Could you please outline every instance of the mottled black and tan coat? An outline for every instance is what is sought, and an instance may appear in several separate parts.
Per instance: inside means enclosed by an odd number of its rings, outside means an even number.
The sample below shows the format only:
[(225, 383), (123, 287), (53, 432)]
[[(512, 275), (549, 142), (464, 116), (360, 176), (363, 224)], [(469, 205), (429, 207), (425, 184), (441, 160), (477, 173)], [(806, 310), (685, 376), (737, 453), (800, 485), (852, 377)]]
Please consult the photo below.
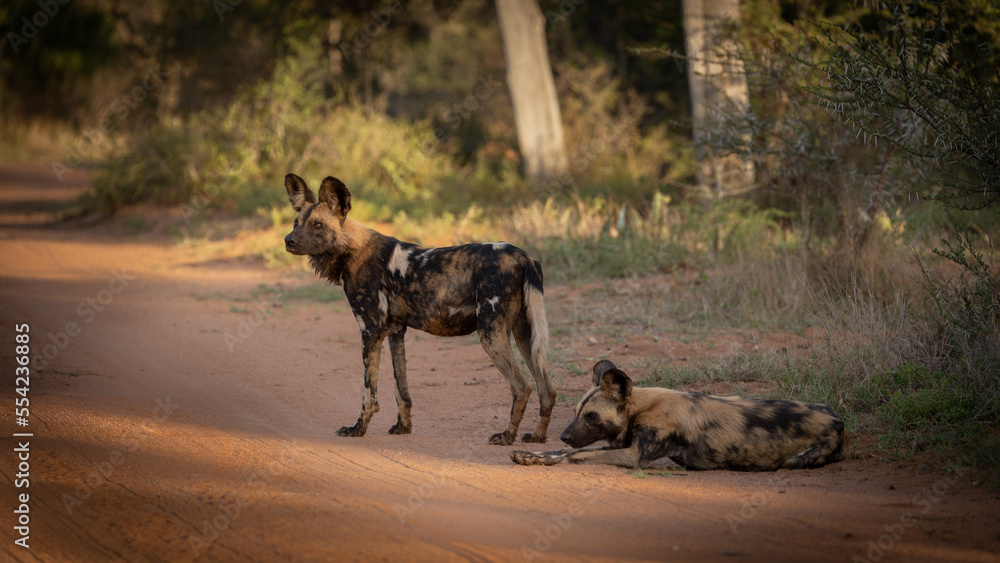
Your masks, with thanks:
[(407, 384), (403, 334), (409, 326), (438, 336), (457, 336), (478, 332), (482, 345), (498, 369), (509, 380), (514, 400), (507, 429), (490, 437), (490, 443), (507, 445), (513, 442), (532, 390), (513, 357), (510, 340), (512, 334), (539, 389), (540, 419), (534, 432), (521, 437), (525, 442), (544, 442), (556, 394), (543, 366), (548, 344), (548, 328), (544, 310), (542, 268), (522, 250), (507, 243), (473, 244), (443, 248), (423, 248), (379, 233), (348, 218), (352, 196), (342, 182), (329, 176), (323, 181), (316, 198), (300, 177), (290, 173), (284, 182), (290, 203), (298, 213), (292, 232), (285, 237), (286, 250), (292, 254), (308, 255), (315, 272), (332, 283), (342, 285), (362, 334), (364, 370), (364, 388), (361, 411), (355, 425), (338, 430), (341, 436), (362, 436), (378, 407), (377, 387), (381, 346), (388, 336), (395, 380), (398, 420), (389, 433), (400, 434), (411, 433), (411, 400)]
[[(574, 419), (560, 436), (572, 448), (548, 452), (512, 451), (511, 460), (524, 465), (552, 465), (560, 463), (586, 463), (609, 464), (632, 468), (647, 468), (655, 460), (665, 457), (688, 469), (721, 469), (755, 471), (817, 467), (844, 459), (848, 442), (843, 421), (826, 405), (780, 400), (761, 400), (655, 388), (634, 387), (630, 378), (609, 361), (603, 360), (594, 366), (594, 387), (584, 395), (577, 407)], [(598, 440), (608, 440), (608, 446), (584, 448)]]

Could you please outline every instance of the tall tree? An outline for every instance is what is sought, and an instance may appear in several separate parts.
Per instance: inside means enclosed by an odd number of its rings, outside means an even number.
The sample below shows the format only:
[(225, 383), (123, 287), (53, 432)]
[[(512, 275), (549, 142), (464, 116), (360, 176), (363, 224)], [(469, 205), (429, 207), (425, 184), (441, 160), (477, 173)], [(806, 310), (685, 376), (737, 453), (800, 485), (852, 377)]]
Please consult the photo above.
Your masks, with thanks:
[(739, 0), (682, 0), (683, 22), (688, 63), (687, 68), (692, 108), (693, 133), (698, 162), (697, 177), (699, 187), (715, 197), (741, 192), (752, 186), (754, 179), (754, 170), (751, 162), (730, 154), (723, 154), (712, 148), (711, 137), (712, 127), (724, 113), (737, 114), (747, 111), (749, 104), (749, 92), (745, 73), (736, 42), (725, 28), (727, 24), (737, 24), (740, 18)]
[(545, 29), (546, 21), (536, 0), (496, 0), (496, 4), (506, 62), (508, 86), (511, 94), (516, 131), (527, 177), (537, 181), (562, 176), (569, 170), (560, 112), (546, 44)]

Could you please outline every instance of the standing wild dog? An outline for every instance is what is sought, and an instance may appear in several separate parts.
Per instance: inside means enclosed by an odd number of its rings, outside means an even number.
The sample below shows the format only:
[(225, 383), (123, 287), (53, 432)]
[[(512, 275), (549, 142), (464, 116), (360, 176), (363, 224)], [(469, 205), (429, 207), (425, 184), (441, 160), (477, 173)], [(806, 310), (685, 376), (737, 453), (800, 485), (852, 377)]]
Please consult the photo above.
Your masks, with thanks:
[(340, 436), (363, 436), (373, 414), (378, 411), (377, 384), (382, 343), (388, 335), (395, 379), (398, 420), (389, 432), (393, 434), (411, 433), (411, 400), (407, 386), (404, 335), (408, 326), (439, 336), (461, 336), (477, 331), (484, 349), (510, 384), (513, 400), (508, 429), (490, 437), (490, 444), (507, 445), (513, 443), (532, 389), (516, 363), (509, 342), (512, 333), (539, 390), (540, 419), (534, 432), (521, 437), (524, 442), (545, 442), (556, 393), (543, 366), (548, 344), (548, 328), (544, 310), (542, 267), (522, 250), (506, 243), (474, 244), (443, 248), (424, 248), (389, 237), (363, 226), (347, 217), (351, 207), (351, 194), (342, 182), (330, 176), (322, 181), (317, 200), (301, 178), (289, 173), (284, 182), (291, 206), (298, 212), (292, 232), (285, 237), (286, 251), (298, 255), (308, 255), (317, 274), (336, 284), (341, 283), (359, 326), (363, 345), (364, 387), (361, 412), (355, 425), (338, 430)]
[[(747, 399), (665, 389), (633, 387), (631, 379), (609, 361), (603, 360), (594, 365), (593, 388), (584, 395), (577, 407), (574, 419), (562, 434), (561, 439), (573, 448), (547, 452), (512, 451), (511, 460), (522, 465), (554, 465), (560, 463), (582, 463), (609, 464), (632, 468), (648, 467), (654, 460), (664, 457), (690, 469), (722, 469), (756, 471), (817, 467), (843, 459), (848, 443), (843, 421), (824, 405), (778, 400)], [(583, 448), (601, 439), (608, 440), (609, 447)]]

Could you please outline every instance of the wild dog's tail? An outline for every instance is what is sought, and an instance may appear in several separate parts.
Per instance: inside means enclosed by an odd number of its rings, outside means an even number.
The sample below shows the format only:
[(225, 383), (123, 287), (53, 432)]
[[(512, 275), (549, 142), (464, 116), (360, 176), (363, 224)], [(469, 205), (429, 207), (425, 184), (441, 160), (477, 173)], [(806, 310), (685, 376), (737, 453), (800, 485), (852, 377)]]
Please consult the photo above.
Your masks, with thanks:
[(528, 318), (531, 324), (532, 336), (532, 356), (531, 361), (540, 373), (544, 373), (544, 365), (548, 350), (549, 342), (549, 333), (543, 298), (543, 275), (540, 263), (525, 255), (522, 263), (524, 274), (524, 295)]

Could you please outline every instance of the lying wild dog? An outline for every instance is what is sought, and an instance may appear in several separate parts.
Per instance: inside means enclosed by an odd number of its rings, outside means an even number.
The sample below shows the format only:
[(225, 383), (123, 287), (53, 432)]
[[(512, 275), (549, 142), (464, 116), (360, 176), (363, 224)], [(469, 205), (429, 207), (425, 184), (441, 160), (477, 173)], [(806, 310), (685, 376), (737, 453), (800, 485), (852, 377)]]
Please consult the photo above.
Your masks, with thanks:
[(521, 437), (524, 442), (545, 442), (556, 393), (543, 366), (548, 344), (548, 330), (543, 301), (543, 283), (541, 266), (520, 249), (506, 243), (474, 244), (443, 248), (424, 248), (389, 237), (363, 226), (347, 217), (351, 207), (351, 194), (342, 182), (330, 176), (322, 181), (317, 200), (301, 178), (289, 173), (284, 182), (291, 206), (298, 212), (292, 232), (285, 237), (286, 251), (298, 255), (308, 255), (317, 274), (335, 284), (341, 284), (360, 328), (363, 347), (364, 387), (361, 412), (355, 425), (338, 430), (340, 436), (363, 436), (373, 415), (378, 410), (377, 383), (382, 343), (388, 335), (396, 386), (397, 422), (389, 431), (392, 435), (411, 433), (411, 400), (407, 385), (404, 336), (408, 326), (439, 336), (461, 336), (477, 331), (484, 349), (510, 384), (513, 400), (508, 429), (490, 437), (490, 444), (507, 445), (513, 443), (532, 389), (513, 358), (510, 342), (511, 333), (526, 362), (539, 390), (540, 419), (534, 432)]
[[(524, 465), (552, 465), (563, 463), (609, 464), (632, 468), (647, 468), (654, 460), (665, 457), (688, 469), (722, 469), (756, 471), (817, 467), (843, 459), (848, 443), (843, 421), (825, 405), (778, 400), (747, 399), (665, 389), (633, 387), (631, 379), (610, 361), (602, 360), (594, 366), (593, 379), (594, 387), (584, 395), (577, 407), (574, 419), (561, 435), (561, 439), (573, 448), (547, 452), (511, 452), (512, 461)], [(609, 446), (578, 449), (603, 439), (608, 441)]]

